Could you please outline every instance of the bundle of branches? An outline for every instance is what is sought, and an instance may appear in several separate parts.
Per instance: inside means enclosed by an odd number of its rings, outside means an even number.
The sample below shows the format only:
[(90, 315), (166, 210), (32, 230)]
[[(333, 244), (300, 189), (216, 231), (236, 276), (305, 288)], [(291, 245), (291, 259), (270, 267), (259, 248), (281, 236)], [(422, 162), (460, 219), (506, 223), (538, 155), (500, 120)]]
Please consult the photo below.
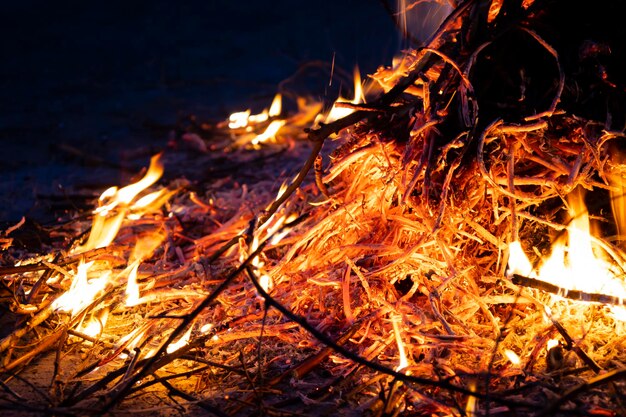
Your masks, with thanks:
[[(5, 231), (4, 263), (23, 262), (2, 268), (3, 302), (11, 311), (3, 316), (2, 407), (15, 413), (74, 415), (133, 412), (228, 415), (342, 414), (401, 415), (578, 415), (623, 413), (625, 328), (618, 316), (624, 283), (605, 295), (575, 288), (575, 298), (536, 278), (528, 268), (507, 274), (507, 260), (519, 241), (541, 258), (551, 237), (563, 233), (571, 216), (562, 208), (572, 206), (581, 187), (605, 199), (593, 209), (615, 231), (606, 215), (610, 191), (616, 201), (621, 193), (622, 164), (617, 156), (623, 135), (614, 128), (623, 115), (623, 85), (611, 70), (612, 39), (572, 39), (554, 25), (570, 2), (468, 1), (459, 4), (427, 45), (408, 51), (392, 68), (383, 68), (371, 77), (382, 88), (379, 96), (367, 104), (341, 103), (348, 115), (303, 131), (295, 128), (273, 134), (274, 145), (252, 140), (253, 148), (275, 149), (285, 143), (309, 152), (291, 183), (277, 191), (274, 165), (249, 166), (259, 180), (240, 185), (232, 178), (195, 185), (194, 193), (182, 180), (144, 200), (135, 185), (103, 193), (86, 243), (73, 240), (88, 225), (80, 218), (55, 228), (58, 246), (39, 259), (11, 249), (10, 231)], [(194, 139), (206, 150), (225, 149), (224, 138), (252, 132), (235, 123), (197, 130)], [(626, 257), (615, 241), (598, 238), (616, 277), (622, 274)], [(81, 280), (95, 296), (68, 309), (65, 298)], [(264, 128), (279, 119), (281, 126), (300, 125), (271, 110)], [(150, 187), (160, 163), (156, 157), (141, 186)], [(234, 161), (257, 154), (239, 149), (226, 155)], [(322, 146), (333, 135), (330, 154)], [(300, 114), (311, 115), (310, 107), (302, 105)], [(95, 322), (100, 327), (93, 333), (87, 325)], [(600, 100), (606, 112), (595, 111)], [(106, 231), (115, 224), (117, 235)]]

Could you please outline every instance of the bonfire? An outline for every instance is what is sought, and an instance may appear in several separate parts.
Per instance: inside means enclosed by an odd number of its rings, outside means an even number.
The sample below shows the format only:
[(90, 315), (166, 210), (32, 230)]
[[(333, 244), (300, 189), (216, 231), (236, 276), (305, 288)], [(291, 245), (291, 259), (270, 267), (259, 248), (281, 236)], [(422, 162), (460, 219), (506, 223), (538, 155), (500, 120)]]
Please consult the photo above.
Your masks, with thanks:
[[(451, 1), (451, 12), (428, 42), (411, 48), (362, 82), (356, 73), (353, 95), (329, 105), (280, 91), (263, 112), (240, 111), (217, 123), (181, 123), (168, 149), (152, 158), (147, 169), (131, 184), (104, 190), (90, 213), (71, 213), (49, 231), (52, 243), (38, 254), (13, 246), (12, 234), (22, 226), (20, 222), (0, 234), (2, 309), (0, 404), (4, 415), (314, 415), (599, 415), (625, 415), (626, 339), (625, 218), (623, 134), (615, 125), (624, 115), (624, 87), (603, 64), (613, 47), (593, 38), (577, 44), (575, 59), (545, 31), (560, 8), (547, 1)], [(181, 178), (165, 183), (159, 181), (166, 167), (188, 163), (205, 164), (213, 179), (198, 184)], [(589, 103), (597, 104), (599, 90), (608, 98), (602, 111), (589, 111)]]

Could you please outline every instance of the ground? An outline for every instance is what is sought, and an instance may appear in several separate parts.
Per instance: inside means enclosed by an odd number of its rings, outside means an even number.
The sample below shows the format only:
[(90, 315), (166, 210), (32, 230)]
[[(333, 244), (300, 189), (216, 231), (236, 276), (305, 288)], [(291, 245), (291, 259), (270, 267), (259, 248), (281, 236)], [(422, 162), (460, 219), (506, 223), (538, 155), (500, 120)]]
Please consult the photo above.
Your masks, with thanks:
[(319, 98), (334, 99), (338, 80), (330, 89), (328, 69), (334, 58), (336, 69), (350, 72), (357, 63), (364, 74), (373, 72), (378, 65), (388, 65), (398, 49), (399, 40), (393, 23), (380, 1), (333, 0), (294, 3), (286, 0), (264, 2), (223, 0), (174, 2), (164, 0), (96, 3), (67, 0), (63, 2), (22, 1), (3, 5), (3, 21), (0, 34), (0, 86), (3, 98), (0, 102), (0, 202), (0, 223), (14, 223), (24, 216), (44, 224), (54, 222), (56, 214), (85, 203), (110, 185), (123, 184), (142, 167), (147, 165), (150, 155), (166, 147), (170, 130), (180, 118), (192, 114), (204, 119), (217, 120), (234, 111), (255, 105), (259, 110), (270, 101), (280, 82), (293, 75), (301, 65), (318, 61), (327, 68), (300, 82), (308, 93)]

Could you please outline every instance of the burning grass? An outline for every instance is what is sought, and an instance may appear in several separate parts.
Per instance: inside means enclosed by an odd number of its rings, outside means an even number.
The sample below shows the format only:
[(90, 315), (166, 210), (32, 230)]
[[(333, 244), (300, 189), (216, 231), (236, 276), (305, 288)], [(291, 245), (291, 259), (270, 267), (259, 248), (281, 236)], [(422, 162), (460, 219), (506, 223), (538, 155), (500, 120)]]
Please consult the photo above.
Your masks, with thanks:
[[(465, 35), (473, 1), (457, 7), (427, 47), (406, 53), (403, 61), (372, 76), (383, 89), (372, 102), (341, 100), (342, 115), (320, 114), (320, 105), (300, 100), (297, 113), (287, 116), (276, 102), (263, 114), (237, 113), (230, 120), (212, 127), (210, 138), (189, 131), (182, 139), (243, 165), (250, 180), (243, 186), (230, 178), (203, 184), (192, 193), (183, 180), (148, 193), (163, 169), (158, 155), (143, 178), (126, 188), (105, 191), (89, 223), (80, 217), (52, 229), (60, 242), (38, 258), (11, 247), (10, 231), (4, 231), (3, 278), (2, 407), (14, 413), (69, 415), (137, 412), (167, 414), (201, 413), (220, 415), (276, 414), (415, 415), (527, 415), (582, 414), (605, 415), (622, 412), (625, 331), (622, 308), (625, 255), (621, 248), (621, 214), (607, 215), (610, 200), (616, 213), (623, 213), (622, 163), (615, 155), (623, 136), (596, 122), (558, 111), (566, 80), (556, 51), (528, 26), (518, 30), (542, 48), (556, 70), (546, 107), (516, 122), (482, 122), (470, 74), (486, 44), (455, 46), (455, 39)], [(300, 173), (281, 187), (274, 165), (255, 165), (255, 157), (284, 147)], [(589, 190), (591, 218), (605, 225), (591, 235), (582, 189)], [(594, 264), (578, 281), (573, 273)], [(323, 143), (332, 135), (331, 151), (322, 151)], [(494, 8), (483, 18), (498, 21)], [(568, 236), (567, 245), (549, 247)], [(301, 125), (316, 126), (305, 134)]]

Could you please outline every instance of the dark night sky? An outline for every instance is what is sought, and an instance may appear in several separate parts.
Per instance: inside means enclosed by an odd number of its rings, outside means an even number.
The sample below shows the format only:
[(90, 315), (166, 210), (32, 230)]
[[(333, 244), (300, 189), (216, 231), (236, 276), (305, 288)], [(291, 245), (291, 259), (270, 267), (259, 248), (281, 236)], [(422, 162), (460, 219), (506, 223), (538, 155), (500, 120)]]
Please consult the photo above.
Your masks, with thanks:
[[(172, 124), (180, 114), (194, 113), (204, 117), (221, 117), (232, 111), (245, 108), (255, 100), (266, 102), (271, 99), (278, 83), (293, 74), (300, 64), (316, 60), (328, 62), (336, 55), (336, 64), (349, 72), (357, 62), (364, 73), (371, 73), (380, 65), (388, 65), (398, 49), (398, 37), (390, 18), (378, 0), (260, 1), (196, 0), (184, 2), (154, 0), (93, 2), (85, 1), (21, 1), (3, 5), (0, 52), (0, 139), (2, 146), (0, 157), (0, 220), (14, 221), (24, 215), (36, 216), (47, 210), (40, 197), (69, 190), (78, 183), (102, 187), (116, 184), (125, 177), (118, 171), (106, 167), (86, 164), (84, 160), (70, 155), (62, 146), (69, 145), (87, 154), (122, 163), (129, 150), (145, 145), (163, 146), (167, 137), (147, 128), (147, 124)], [(326, 80), (308, 86), (313, 95), (324, 96)]]

